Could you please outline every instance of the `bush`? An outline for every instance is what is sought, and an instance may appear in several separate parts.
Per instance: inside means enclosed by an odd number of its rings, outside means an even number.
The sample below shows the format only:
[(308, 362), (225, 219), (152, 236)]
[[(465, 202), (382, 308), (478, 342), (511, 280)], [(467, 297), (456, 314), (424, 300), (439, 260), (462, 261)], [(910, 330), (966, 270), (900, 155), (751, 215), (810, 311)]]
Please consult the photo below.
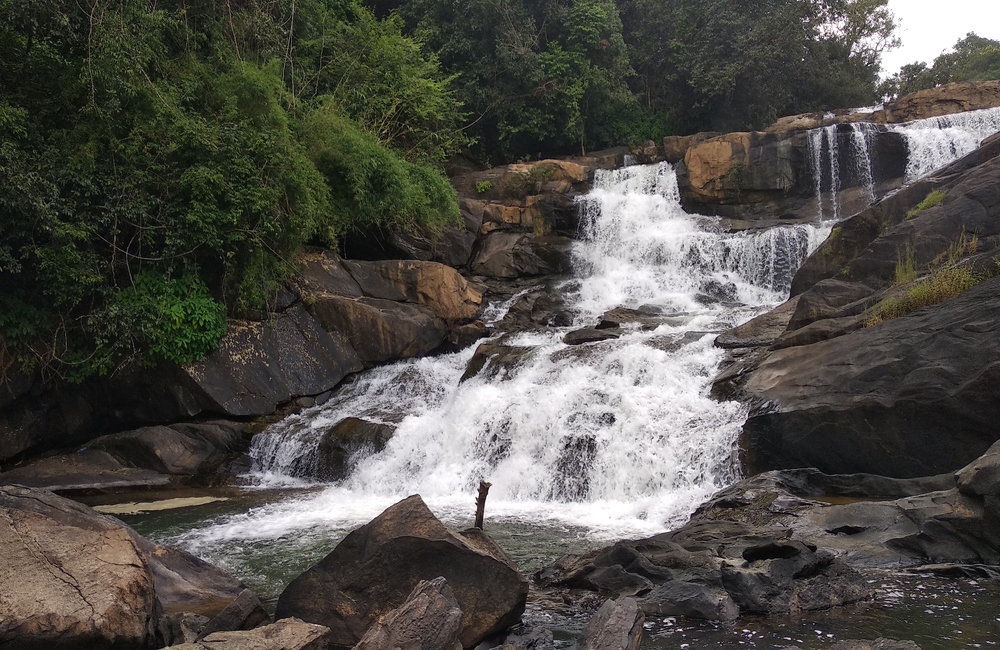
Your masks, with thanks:
[(391, 151), (384, 148), (343, 115), (332, 101), (322, 100), (303, 119), (300, 130), (308, 156), (325, 178), (330, 189), (331, 215), (329, 238), (333, 239), (349, 233), (366, 232), (374, 228), (411, 230), (420, 227), (436, 231), (448, 224), (457, 224), (460, 218), (456, 192), (445, 177), (435, 169), (406, 161)]

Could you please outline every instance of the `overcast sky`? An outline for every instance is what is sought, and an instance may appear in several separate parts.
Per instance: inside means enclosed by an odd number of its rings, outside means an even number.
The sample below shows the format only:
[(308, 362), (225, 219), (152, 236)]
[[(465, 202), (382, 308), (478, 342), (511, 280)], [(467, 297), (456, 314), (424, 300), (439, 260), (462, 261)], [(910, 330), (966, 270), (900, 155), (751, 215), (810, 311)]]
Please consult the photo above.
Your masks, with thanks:
[(918, 61), (931, 65), (935, 57), (953, 46), (958, 39), (963, 37), (970, 31), (983, 37), (1000, 40), (1000, 0), (889, 0), (889, 6), (897, 17), (901, 27), (897, 31), (903, 46), (883, 55), (883, 75), (888, 76), (898, 71), (902, 65)]

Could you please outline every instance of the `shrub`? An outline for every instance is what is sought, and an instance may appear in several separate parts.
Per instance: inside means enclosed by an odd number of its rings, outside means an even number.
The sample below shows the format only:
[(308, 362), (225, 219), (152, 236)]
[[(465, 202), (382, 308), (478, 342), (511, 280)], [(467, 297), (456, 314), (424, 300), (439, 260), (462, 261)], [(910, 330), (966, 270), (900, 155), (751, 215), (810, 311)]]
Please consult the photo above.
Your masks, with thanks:
[(493, 187), (491, 181), (481, 181), (477, 182), (475, 187), (478, 194), (483, 194), (489, 192)]

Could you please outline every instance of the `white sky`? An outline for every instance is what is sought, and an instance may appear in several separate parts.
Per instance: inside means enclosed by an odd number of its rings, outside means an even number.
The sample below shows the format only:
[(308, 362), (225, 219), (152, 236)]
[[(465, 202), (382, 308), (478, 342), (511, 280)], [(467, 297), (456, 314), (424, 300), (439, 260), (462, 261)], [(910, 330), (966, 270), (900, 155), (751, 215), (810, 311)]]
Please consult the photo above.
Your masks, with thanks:
[(983, 37), (1000, 40), (1000, 0), (889, 0), (888, 6), (895, 14), (900, 25), (896, 32), (903, 42), (900, 47), (883, 55), (883, 76), (889, 76), (899, 70), (902, 65), (919, 61), (932, 65), (934, 58), (952, 46), (969, 32), (974, 32)]

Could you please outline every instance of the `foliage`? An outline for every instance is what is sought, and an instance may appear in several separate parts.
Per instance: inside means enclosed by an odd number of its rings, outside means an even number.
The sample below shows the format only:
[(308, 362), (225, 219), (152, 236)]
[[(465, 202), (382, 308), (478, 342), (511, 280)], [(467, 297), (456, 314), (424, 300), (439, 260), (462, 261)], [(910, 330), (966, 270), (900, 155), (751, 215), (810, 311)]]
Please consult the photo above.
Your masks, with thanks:
[(475, 186), (477, 194), (483, 194), (489, 192), (493, 187), (491, 181), (481, 181), (477, 182)]
[(502, 182), (504, 195), (508, 198), (515, 199), (522, 199), (530, 195), (538, 194), (541, 190), (542, 186), (554, 176), (556, 169), (542, 165), (534, 165), (528, 171), (509, 173), (504, 176)]
[(406, 161), (385, 148), (339, 112), (337, 105), (331, 101), (323, 101), (303, 118), (300, 130), (307, 156), (328, 181), (333, 218), (329, 225), (331, 238), (375, 228), (408, 230), (419, 224), (432, 229), (438, 229), (449, 223), (457, 223), (459, 218), (456, 192), (445, 178), (429, 168)]
[(721, 0), (628, 0), (621, 3), (626, 37), (638, 75), (633, 85), (649, 112), (666, 114), (668, 122), (681, 132), (709, 130), (728, 131), (764, 127), (780, 116), (814, 110), (870, 104), (875, 100), (881, 54), (898, 43), (894, 37), (895, 22), (885, 0), (753, 0), (738, 3)]
[(934, 207), (942, 203), (946, 196), (946, 192), (939, 190), (931, 191), (926, 198), (914, 208), (907, 212), (906, 219), (908, 220), (914, 218), (929, 208)]
[(881, 91), (889, 99), (894, 99), (912, 92), (932, 88), (938, 85), (955, 82), (980, 81), (1000, 79), (1000, 41), (980, 37), (972, 32), (957, 42), (953, 49), (938, 56), (930, 68), (925, 62), (916, 62), (905, 65), (895, 74), (883, 84)]
[(872, 327), (886, 321), (906, 315), (922, 308), (939, 304), (956, 297), (978, 285), (990, 277), (986, 274), (976, 273), (968, 266), (948, 266), (936, 270), (900, 297), (886, 300), (878, 304), (872, 311), (865, 322), (865, 327)]
[(507, 163), (540, 152), (565, 153), (616, 145), (625, 141), (635, 120), (637, 104), (626, 83), (631, 73), (616, 4), (611, 0), (428, 0), (410, 0), (400, 3), (398, 11), (409, 29), (435, 53), (448, 73), (457, 74), (461, 99), (471, 112), (470, 135), (476, 140), (475, 153), (480, 159)]
[(0, 1), (0, 305), (0, 337), (22, 362), (74, 378), (112, 371), (130, 360), (188, 362), (210, 351), (224, 331), (224, 314), (239, 315), (265, 308), (294, 269), (296, 252), (307, 242), (333, 242), (348, 230), (435, 225), (457, 217), (455, 193), (430, 161), (440, 161), (466, 142), (458, 127), (463, 117), (447, 78), (416, 42), (402, 35), (400, 21), (379, 22), (355, 0), (249, 0), (241, 3), (132, 0), (83, 4), (64, 0)]

